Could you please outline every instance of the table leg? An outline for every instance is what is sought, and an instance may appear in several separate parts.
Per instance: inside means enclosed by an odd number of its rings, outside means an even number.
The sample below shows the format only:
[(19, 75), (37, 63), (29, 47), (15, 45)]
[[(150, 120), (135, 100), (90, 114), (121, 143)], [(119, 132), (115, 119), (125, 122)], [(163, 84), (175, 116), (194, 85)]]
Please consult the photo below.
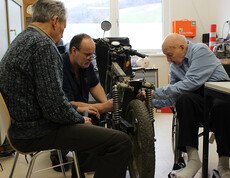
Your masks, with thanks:
[(208, 165), (209, 143), (209, 126), (210, 122), (209, 113), (212, 103), (212, 98), (209, 96), (205, 94), (204, 99), (204, 128), (203, 145), (203, 156), (202, 173), (202, 178), (208, 178)]

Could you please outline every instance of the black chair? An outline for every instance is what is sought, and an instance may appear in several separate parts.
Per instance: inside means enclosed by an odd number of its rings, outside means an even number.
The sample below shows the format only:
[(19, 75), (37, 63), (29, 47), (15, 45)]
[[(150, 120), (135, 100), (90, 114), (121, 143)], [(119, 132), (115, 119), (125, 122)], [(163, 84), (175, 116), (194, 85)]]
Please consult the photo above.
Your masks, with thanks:
[[(179, 129), (179, 118), (178, 120), (177, 115), (176, 109), (175, 107), (171, 107), (172, 113), (173, 113), (172, 128), (172, 148), (174, 155), (174, 161), (173, 170), (177, 170), (185, 167), (186, 165), (185, 161), (184, 160), (185, 153), (184, 153), (178, 149), (177, 150), (178, 145)], [(204, 135), (204, 132), (200, 132), (198, 135), (198, 138)], [(203, 127), (204, 126), (200, 124), (199, 127)], [(211, 138), (213, 138), (211, 135), (210, 142), (212, 142)]]
[(230, 75), (230, 64), (223, 64), (223, 66), (228, 75), (229, 77)]
[(173, 170), (177, 170), (185, 167), (186, 165), (184, 159), (184, 153), (178, 149), (177, 150), (178, 145), (179, 129), (179, 121), (177, 117), (176, 109), (175, 107), (171, 107), (171, 109), (173, 114), (172, 127), (172, 148), (174, 155), (174, 161)]

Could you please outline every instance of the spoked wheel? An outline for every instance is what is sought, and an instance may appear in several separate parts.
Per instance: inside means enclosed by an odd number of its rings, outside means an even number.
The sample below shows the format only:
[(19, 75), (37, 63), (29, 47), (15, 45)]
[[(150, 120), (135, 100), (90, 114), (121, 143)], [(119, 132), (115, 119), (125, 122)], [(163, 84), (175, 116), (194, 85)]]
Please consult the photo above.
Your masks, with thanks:
[(174, 155), (174, 161), (173, 170), (177, 170), (185, 167), (186, 165), (183, 157), (183, 153), (177, 148), (178, 144), (179, 136), (179, 121), (177, 117), (177, 114), (175, 108), (171, 108), (173, 113), (172, 128), (172, 148)]
[(171, 109), (173, 113), (172, 128), (172, 150), (175, 156), (176, 145), (179, 144), (177, 143), (178, 139), (177, 136), (178, 138), (179, 128), (179, 124), (176, 114), (175, 108), (171, 108)]
[(129, 164), (129, 169), (130, 177), (133, 178), (154, 178), (155, 168), (155, 153), (154, 132), (153, 121), (154, 120), (150, 119), (148, 111), (145, 105), (139, 100), (134, 99), (136, 100), (133, 100), (129, 103), (126, 111), (125, 118), (134, 128), (134, 130), (132, 134), (130, 134), (131, 139), (132, 143), (132, 156), (131, 160)]

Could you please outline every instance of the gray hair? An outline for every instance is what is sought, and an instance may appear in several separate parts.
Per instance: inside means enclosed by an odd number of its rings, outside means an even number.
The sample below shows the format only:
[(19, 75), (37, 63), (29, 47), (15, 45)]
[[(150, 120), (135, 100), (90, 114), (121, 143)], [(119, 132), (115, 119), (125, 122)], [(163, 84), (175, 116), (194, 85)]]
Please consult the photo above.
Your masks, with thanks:
[(43, 22), (48, 22), (54, 18), (54, 16), (58, 16), (60, 22), (64, 21), (66, 18), (66, 10), (63, 3), (57, 0), (37, 0), (32, 7), (32, 22), (40, 22), (45, 23)]

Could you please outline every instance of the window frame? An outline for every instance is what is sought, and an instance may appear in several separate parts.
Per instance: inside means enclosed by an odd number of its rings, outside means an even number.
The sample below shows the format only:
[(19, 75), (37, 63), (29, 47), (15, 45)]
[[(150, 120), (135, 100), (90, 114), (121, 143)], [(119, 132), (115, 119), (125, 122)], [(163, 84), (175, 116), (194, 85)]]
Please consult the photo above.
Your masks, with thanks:
[[(109, 16), (109, 20), (111, 23), (112, 24), (112, 28), (107, 32), (107, 36), (112, 37), (119, 37), (119, 0), (109, 0), (109, 9), (110, 7)], [(162, 0), (162, 39), (161, 37), (162, 41), (170, 31), (171, 30), (170, 15), (170, 0)], [(149, 55), (160, 55), (162, 54), (161, 49), (135, 49), (138, 50), (140, 52), (145, 53)], [(161, 48), (160, 46), (159, 44), (159, 48)], [(65, 2), (63, 0), (61, 1)], [(158, 42), (161, 43), (163, 42)]]
[[(111, 23), (113, 28), (111, 28), (110, 32), (110, 36), (113, 37), (119, 36), (119, 0), (110, 0), (110, 21)], [(171, 29), (170, 22), (170, 9), (169, 11), (170, 4), (170, 0), (162, 0), (162, 36), (162, 40), (169, 34)], [(136, 49), (140, 52), (142, 52), (151, 55), (158, 55), (162, 54), (162, 53), (161, 49)]]

